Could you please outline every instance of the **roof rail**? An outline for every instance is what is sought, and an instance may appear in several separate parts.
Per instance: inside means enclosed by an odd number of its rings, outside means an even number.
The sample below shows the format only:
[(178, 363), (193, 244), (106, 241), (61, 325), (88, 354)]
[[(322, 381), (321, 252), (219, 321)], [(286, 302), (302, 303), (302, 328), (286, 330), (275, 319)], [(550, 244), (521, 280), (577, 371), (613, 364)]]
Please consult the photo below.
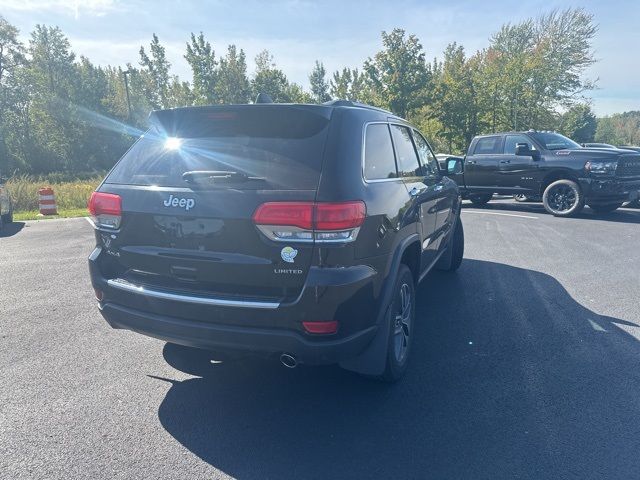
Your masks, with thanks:
[(322, 103), (327, 106), (342, 107), (353, 107), (364, 108), (378, 111), (386, 113), (394, 116), (398, 116), (393, 113), (385, 109), (366, 104), (364, 103), (341, 99), (337, 99)]

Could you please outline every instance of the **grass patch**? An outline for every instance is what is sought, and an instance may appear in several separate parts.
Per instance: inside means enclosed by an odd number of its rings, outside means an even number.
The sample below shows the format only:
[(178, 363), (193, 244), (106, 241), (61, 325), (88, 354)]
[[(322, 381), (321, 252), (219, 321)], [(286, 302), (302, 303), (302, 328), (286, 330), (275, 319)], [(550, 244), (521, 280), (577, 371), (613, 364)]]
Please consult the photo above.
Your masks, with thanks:
[(74, 209), (58, 209), (58, 215), (49, 215), (45, 216), (39, 215), (39, 211), (37, 210), (14, 212), (14, 221), (37, 220), (46, 220), (50, 219), (63, 218), (84, 217), (89, 215), (87, 208), (76, 208)]
[[(6, 189), (12, 200), (14, 212), (22, 214), (37, 212), (38, 208), (38, 188), (53, 187), (59, 212), (69, 212), (81, 209), (86, 210), (88, 200), (91, 194), (97, 187), (102, 180), (102, 175), (80, 180), (52, 182), (50, 178), (40, 178), (28, 176), (19, 176), (10, 179), (6, 184)], [(77, 214), (69, 216), (81, 216)]]

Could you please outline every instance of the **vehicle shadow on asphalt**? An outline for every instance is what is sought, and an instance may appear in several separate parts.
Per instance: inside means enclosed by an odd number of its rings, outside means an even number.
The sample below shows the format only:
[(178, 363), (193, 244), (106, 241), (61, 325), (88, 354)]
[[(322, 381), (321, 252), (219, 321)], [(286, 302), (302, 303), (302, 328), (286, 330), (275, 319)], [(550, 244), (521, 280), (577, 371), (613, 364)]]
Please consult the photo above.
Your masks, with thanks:
[(170, 365), (198, 377), (172, 383), (158, 411), (159, 420), (168, 433), (202, 460), (236, 478), (490, 478), (635, 478), (640, 470), (638, 447), (640, 425), (640, 342), (624, 330), (638, 328), (633, 322), (599, 315), (577, 303), (557, 280), (546, 274), (496, 263), (466, 259), (457, 274), (433, 274), (419, 286), (418, 319), (410, 367), (405, 379), (394, 385), (381, 384), (334, 367), (300, 367), (290, 371), (269, 360), (247, 359), (211, 364), (214, 355), (167, 344), (163, 354)]
[(2, 230), (0, 230), (0, 238), (5, 237), (10, 237), (20, 232), (24, 228), (25, 224), (24, 222), (13, 222), (3, 226)]
[[(498, 211), (513, 212), (529, 214), (537, 214), (552, 217), (544, 208), (542, 204), (537, 202), (517, 202), (491, 202), (481, 207), (477, 207), (467, 202), (463, 202), (463, 209), (469, 208), (492, 211)], [(624, 223), (640, 224), (640, 209), (621, 208), (609, 213), (603, 214), (598, 214), (587, 206), (581, 213), (571, 218), (581, 219), (606, 221)]]

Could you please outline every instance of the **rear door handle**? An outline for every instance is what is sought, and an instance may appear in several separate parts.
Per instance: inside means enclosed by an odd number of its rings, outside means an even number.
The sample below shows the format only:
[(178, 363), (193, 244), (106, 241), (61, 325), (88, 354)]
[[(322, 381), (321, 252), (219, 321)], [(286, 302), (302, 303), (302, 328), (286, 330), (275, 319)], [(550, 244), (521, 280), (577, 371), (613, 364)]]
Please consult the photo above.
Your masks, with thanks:
[(476, 164), (476, 161), (474, 160), (467, 160), (467, 162), (465, 163), (470, 164)]
[(511, 163), (511, 160), (503, 160), (498, 163), (502, 164), (507, 164)]

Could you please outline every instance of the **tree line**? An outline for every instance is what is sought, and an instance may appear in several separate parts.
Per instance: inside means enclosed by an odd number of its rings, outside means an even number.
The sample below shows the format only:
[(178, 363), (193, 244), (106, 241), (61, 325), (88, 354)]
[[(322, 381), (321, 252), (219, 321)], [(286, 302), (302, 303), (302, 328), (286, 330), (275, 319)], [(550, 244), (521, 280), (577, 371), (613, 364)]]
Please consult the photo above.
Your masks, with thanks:
[(233, 44), (218, 54), (202, 32), (191, 36), (185, 46), (184, 57), (190, 67), (193, 79), (186, 81), (173, 74), (162, 41), (154, 33), (149, 45), (140, 47), (138, 61), (126, 63), (126, 67), (99, 66), (73, 52), (68, 39), (58, 27), (37, 25), (26, 44), (19, 40), (19, 30), (0, 16), (0, 172), (7, 173), (91, 172), (107, 170), (145, 128), (150, 110), (191, 105), (250, 103), (261, 92), (268, 93), (275, 102), (321, 103), (333, 99), (346, 99), (380, 106), (410, 120), (422, 129), (437, 150), (462, 154), (475, 134), (497, 131), (530, 129), (557, 130), (583, 142), (595, 139), (617, 143), (640, 142), (640, 112), (630, 112), (596, 120), (586, 95), (595, 85), (584, 78), (585, 70), (595, 62), (591, 42), (597, 30), (592, 15), (580, 8), (555, 11), (514, 24), (506, 24), (489, 38), (487, 47), (470, 55), (456, 42), (447, 46), (441, 58), (429, 60), (419, 38), (400, 29), (382, 33), (382, 49), (356, 67), (347, 66), (330, 74), (318, 59), (309, 75), (309, 89), (289, 80), (266, 49), (255, 57), (251, 74), (244, 50)]

